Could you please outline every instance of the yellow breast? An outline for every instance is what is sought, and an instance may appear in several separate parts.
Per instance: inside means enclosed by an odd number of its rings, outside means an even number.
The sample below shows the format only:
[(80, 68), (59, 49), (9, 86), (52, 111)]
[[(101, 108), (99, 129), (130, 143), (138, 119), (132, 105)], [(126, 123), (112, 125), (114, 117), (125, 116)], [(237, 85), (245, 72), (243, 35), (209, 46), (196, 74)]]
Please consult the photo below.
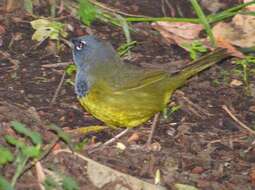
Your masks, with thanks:
[(163, 110), (167, 103), (171, 95), (172, 91), (164, 89), (158, 84), (163, 84), (162, 83), (148, 83), (148, 85), (141, 85), (135, 88), (124, 88), (120, 90), (114, 90), (108, 86), (103, 83), (98, 83), (89, 89), (89, 92), (83, 97), (78, 99), (82, 106), (89, 112), (98, 119), (110, 126), (119, 127), (126, 127), (130, 128), (135, 127), (145, 122), (151, 118), (154, 114)]
[(125, 127), (130, 128), (135, 127), (147, 121), (153, 114), (148, 115), (148, 114), (143, 115), (142, 111), (136, 111), (136, 114), (132, 113), (130, 109), (124, 109), (123, 106), (118, 107), (111, 104), (106, 104), (105, 102), (101, 101), (93, 96), (95, 95), (91, 94), (79, 99), (80, 102), (83, 107), (90, 113), (95, 117), (100, 120), (107, 124), (108, 126), (117, 127)]

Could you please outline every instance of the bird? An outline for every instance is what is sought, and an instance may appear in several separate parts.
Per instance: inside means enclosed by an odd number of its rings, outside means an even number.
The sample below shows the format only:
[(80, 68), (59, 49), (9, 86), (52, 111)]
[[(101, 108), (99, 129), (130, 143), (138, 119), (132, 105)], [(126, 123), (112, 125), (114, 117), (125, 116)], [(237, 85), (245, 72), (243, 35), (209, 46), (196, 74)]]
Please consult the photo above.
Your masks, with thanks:
[(86, 35), (71, 39), (73, 59), (77, 69), (75, 79), (75, 92), (82, 107), (99, 120), (103, 121), (108, 127), (118, 127), (131, 128), (139, 126), (152, 118), (156, 114), (165, 109), (170, 101), (171, 97), (175, 90), (183, 86), (189, 78), (210, 67), (228, 56), (227, 50), (221, 48), (217, 48), (210, 53), (192, 62), (178, 72), (171, 73), (165, 70), (146, 68), (140, 67), (131, 63), (124, 62), (113, 47), (110, 42), (100, 39), (93, 35)]

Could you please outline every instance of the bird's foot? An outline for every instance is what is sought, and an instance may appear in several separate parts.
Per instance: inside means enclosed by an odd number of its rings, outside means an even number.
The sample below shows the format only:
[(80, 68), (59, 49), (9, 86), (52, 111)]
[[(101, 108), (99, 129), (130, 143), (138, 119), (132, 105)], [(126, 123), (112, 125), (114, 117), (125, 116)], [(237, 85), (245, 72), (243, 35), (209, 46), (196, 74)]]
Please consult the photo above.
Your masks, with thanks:
[(102, 132), (100, 131), (110, 128), (106, 126), (95, 125), (91, 125), (91, 126), (80, 127), (80, 128), (73, 130), (73, 132), (76, 132), (80, 134), (87, 134), (93, 132), (97, 132), (95, 133)]

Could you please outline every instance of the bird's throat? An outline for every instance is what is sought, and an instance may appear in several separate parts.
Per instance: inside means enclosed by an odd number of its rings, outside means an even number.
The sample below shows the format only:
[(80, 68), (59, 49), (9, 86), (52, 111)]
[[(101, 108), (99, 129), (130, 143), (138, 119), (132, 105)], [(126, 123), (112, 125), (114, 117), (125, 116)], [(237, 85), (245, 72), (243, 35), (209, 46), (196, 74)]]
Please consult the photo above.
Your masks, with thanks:
[(78, 71), (76, 75), (75, 86), (75, 92), (78, 97), (81, 97), (85, 96), (88, 90), (88, 83), (84, 72), (82, 75), (81, 72)]

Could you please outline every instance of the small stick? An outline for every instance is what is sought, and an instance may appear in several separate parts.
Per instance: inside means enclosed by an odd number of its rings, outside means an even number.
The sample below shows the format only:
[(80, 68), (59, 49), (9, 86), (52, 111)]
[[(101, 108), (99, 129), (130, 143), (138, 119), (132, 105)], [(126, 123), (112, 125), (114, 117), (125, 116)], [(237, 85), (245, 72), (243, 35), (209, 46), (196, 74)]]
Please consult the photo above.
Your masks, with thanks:
[(226, 112), (235, 122), (239, 124), (240, 128), (241, 127), (253, 135), (255, 135), (255, 131), (250, 128), (242, 122), (232, 113), (231, 112), (226, 105), (223, 105), (222, 107), (225, 112), (226, 110)]
[(156, 113), (153, 119), (153, 121), (151, 127), (151, 131), (146, 144), (149, 145), (150, 145), (155, 131), (157, 124), (159, 119), (160, 113), (157, 113), (157, 115)]
[(108, 145), (114, 142), (121, 137), (127, 133), (130, 129), (128, 128), (126, 129), (109, 140), (104, 143), (103, 145), (99, 144), (95, 147), (93, 147), (93, 149), (88, 151), (88, 154), (90, 154), (99, 150), (102, 150), (103, 149)]
[(62, 67), (69, 66), (67, 65), (74, 63), (72, 62), (58, 62), (60, 63), (49, 64), (45, 64), (41, 66), (45, 68), (51, 68)]
[(128, 128), (126, 129), (120, 133), (116, 135), (116, 136), (109, 140), (104, 143), (103, 146), (106, 146), (114, 142), (121, 137), (127, 133), (130, 129)]
[(51, 106), (54, 104), (59, 93), (64, 81), (66, 73), (64, 72), (62, 76), (58, 86), (50, 103), (50, 107)]
[(187, 108), (193, 113), (197, 116), (201, 118), (204, 118), (204, 115), (209, 116), (207, 117), (214, 115), (208, 112), (208, 111), (197, 104), (193, 103), (190, 99), (186, 97), (182, 91), (178, 90), (177, 92), (176, 90), (176, 94), (181, 96), (181, 97), (184, 101), (184, 103), (187, 103)]

